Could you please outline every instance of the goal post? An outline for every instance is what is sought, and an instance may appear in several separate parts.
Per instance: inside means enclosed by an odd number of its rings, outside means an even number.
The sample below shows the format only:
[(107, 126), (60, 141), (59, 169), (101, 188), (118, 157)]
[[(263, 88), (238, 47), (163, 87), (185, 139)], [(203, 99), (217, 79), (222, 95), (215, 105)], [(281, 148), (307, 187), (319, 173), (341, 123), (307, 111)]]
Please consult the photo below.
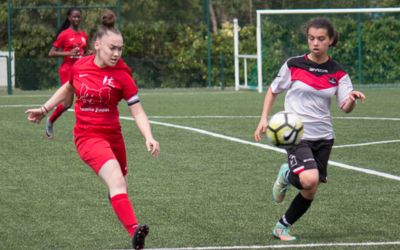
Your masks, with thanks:
[(15, 68), (14, 51), (0, 51), (0, 88), (3, 89), (7, 89), (7, 94), (12, 94), (13, 90), (15, 86)]
[[(263, 54), (266, 54), (265, 48), (263, 48), (263, 40), (271, 34), (262, 35), (262, 25), (263, 21), (261, 17), (264, 15), (295, 15), (308, 14), (309, 16), (323, 14), (323, 15), (334, 14), (348, 14), (367, 13), (365, 14), (379, 13), (400, 12), (400, 7), (394, 7), (392, 8), (344, 8), (322, 9), (293, 9), (257, 10), (256, 13), (256, 39), (257, 47), (256, 56), (257, 64), (256, 62), (257, 72), (257, 91), (262, 93), (263, 89), (263, 65)], [(359, 63), (358, 73), (359, 72), (358, 78), (361, 84), (362, 82), (362, 70), (360, 64), (362, 61), (360, 57), (361, 55), (361, 37), (358, 33), (359, 38), (358, 51), (358, 60), (354, 59)], [(239, 68), (236, 64), (236, 61), (242, 56), (235, 49), (235, 79), (236, 85), (238, 80)], [(239, 42), (235, 42), (235, 46), (238, 46)], [(238, 90), (242, 87), (234, 89)], [(296, 54), (291, 55), (295, 56)], [(235, 34), (236, 37), (236, 31)]]
[[(233, 26), (234, 32), (234, 56), (235, 78), (235, 90), (237, 91), (241, 89), (249, 89), (251, 88), (248, 83), (248, 60), (254, 60), (258, 59), (256, 54), (249, 55), (251, 54), (239, 54), (239, 30), (238, 19), (234, 19), (233, 22), (234, 22)], [(242, 85), (240, 82), (240, 63), (241, 59), (243, 62), (243, 75), (244, 73), (243, 79), (244, 83)]]
[(379, 13), (396, 12), (400, 12), (400, 8), (396, 7), (397, 8), (360, 8), (326, 9), (297, 9), (275, 10), (257, 10), (257, 24), (256, 29), (257, 51), (258, 83), (259, 89), (263, 90), (262, 89), (262, 82), (263, 78), (262, 71), (262, 52), (261, 29), (261, 15), (274, 15), (281, 14), (285, 15), (290, 14), (324, 14), (357, 13), (372, 13), (376, 12)]

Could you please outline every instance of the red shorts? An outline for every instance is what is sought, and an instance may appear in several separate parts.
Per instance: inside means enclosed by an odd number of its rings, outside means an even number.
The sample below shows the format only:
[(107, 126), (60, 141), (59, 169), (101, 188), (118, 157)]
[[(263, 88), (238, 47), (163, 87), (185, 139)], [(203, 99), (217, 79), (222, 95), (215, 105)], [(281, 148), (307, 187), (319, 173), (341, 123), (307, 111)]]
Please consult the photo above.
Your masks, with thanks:
[(63, 85), (67, 82), (71, 80), (72, 76), (72, 68), (73, 64), (65, 63), (64, 63), (60, 66), (59, 73), (61, 84), (62, 85)]
[(97, 174), (105, 163), (110, 160), (115, 159), (119, 162), (123, 176), (127, 175), (127, 164), (126, 151), (124, 141), (122, 135), (112, 135), (114, 136), (106, 135), (89, 134), (87, 135), (79, 135), (74, 137), (74, 142), (80, 157), (85, 163), (91, 167), (93, 171)]

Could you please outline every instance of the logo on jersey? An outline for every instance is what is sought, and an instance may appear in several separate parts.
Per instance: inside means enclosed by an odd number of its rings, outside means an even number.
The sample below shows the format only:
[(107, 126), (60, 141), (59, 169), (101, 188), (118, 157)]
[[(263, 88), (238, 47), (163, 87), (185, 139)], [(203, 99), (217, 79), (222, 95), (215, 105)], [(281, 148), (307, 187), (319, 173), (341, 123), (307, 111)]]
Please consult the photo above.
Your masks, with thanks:
[(289, 158), (289, 166), (292, 167), (297, 166), (298, 163), (297, 162), (296, 156), (292, 154), (290, 154), (288, 158)]
[(309, 70), (311, 72), (324, 73), (328, 73), (328, 70), (327, 69), (323, 69), (310, 67)]
[(111, 91), (112, 90), (108, 87), (104, 87), (99, 89), (92, 89), (87, 86), (87, 85), (82, 83), (81, 87), (80, 92), (79, 100), (81, 100), (83, 104), (88, 104), (106, 106), (110, 103)]
[(103, 80), (103, 85), (109, 86), (115, 88), (114, 81), (113, 77), (111, 77), (105, 76)]
[(329, 77), (328, 82), (332, 84), (333, 85), (337, 85), (338, 84), (337, 80), (333, 77)]

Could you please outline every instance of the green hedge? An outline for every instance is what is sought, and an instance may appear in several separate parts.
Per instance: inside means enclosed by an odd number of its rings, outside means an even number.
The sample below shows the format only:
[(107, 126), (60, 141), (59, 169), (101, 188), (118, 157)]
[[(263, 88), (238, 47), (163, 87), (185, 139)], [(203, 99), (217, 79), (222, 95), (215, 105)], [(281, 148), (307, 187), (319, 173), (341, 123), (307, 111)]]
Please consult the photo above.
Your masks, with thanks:
[[(165, 20), (151, 23), (129, 22), (123, 23), (121, 29), (124, 36), (125, 45), (123, 57), (133, 69), (136, 80), (140, 87), (202, 87), (207, 86), (207, 48), (206, 26), (202, 25), (169, 24)], [(363, 19), (359, 28), (355, 17), (335, 17), (331, 18), (341, 35), (338, 46), (331, 50), (331, 56), (343, 65), (350, 75), (354, 83), (360, 83), (358, 68), (360, 62), (358, 54), (358, 27), (362, 32), (362, 84), (383, 84), (399, 83), (400, 73), (397, 68), (400, 63), (399, 53), (400, 49), (400, 20), (392, 16), (369, 16)], [(57, 59), (46, 58), (54, 36), (54, 32), (45, 26), (33, 29), (28, 25), (23, 25), (14, 33), (13, 40), (16, 53), (16, 85), (22, 89), (42, 89), (57, 86)], [(308, 52), (306, 38), (301, 32), (301, 25), (310, 16), (299, 18), (282, 18), (278, 21), (269, 20), (263, 22), (263, 59), (264, 83), (269, 83), (274, 77), (279, 68), (286, 58), (292, 56)], [(233, 35), (231, 22), (225, 22), (216, 34), (212, 34), (212, 82), (215, 87), (221, 84), (232, 87), (234, 83)], [(256, 54), (255, 25), (248, 25), (241, 28), (240, 35), (240, 54)], [(249, 76), (254, 83), (256, 77), (256, 62), (249, 62)]]

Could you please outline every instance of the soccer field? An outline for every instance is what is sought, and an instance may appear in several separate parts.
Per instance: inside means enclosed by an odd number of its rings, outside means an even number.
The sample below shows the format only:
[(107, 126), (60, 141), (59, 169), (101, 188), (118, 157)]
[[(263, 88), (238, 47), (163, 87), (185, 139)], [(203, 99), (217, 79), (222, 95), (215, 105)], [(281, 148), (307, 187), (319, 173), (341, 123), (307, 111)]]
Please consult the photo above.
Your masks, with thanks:
[[(318, 249), (400, 249), (400, 112), (400, 88), (361, 88), (368, 98), (362, 103), (350, 114), (344, 114), (332, 103), (333, 120), (337, 138), (331, 157), (328, 184), (322, 185), (309, 211), (296, 223), (291, 232), (298, 237), (297, 241), (286, 244), (272, 238), (271, 230), (297, 192), (293, 188), (289, 190), (286, 200), (279, 205), (272, 202), (271, 189), (279, 167), (287, 158), (282, 151), (268, 145), (265, 140), (261, 143), (254, 143), (253, 133), (258, 123), (264, 96), (255, 92), (243, 92), (203, 90), (143, 90), (141, 94), (142, 103), (151, 121), (154, 135), (161, 145), (160, 158), (154, 161), (146, 151), (143, 140), (129, 114), (125, 102), (121, 103), (121, 122), (127, 146), (129, 169), (129, 191), (139, 222), (150, 225), (150, 234), (146, 241), (146, 248), (236, 249), (309, 248)], [(24, 111), (29, 107), (35, 107), (45, 102), (50, 92), (18, 92), (11, 96), (0, 95), (1, 138), (0, 187), (0, 249), (126, 249), (131, 246), (129, 237), (114, 214), (108, 201), (106, 188), (77, 155), (72, 139), (74, 112), (66, 112), (55, 124), (55, 138), (49, 141), (44, 134), (44, 123), (37, 125), (28, 123)], [(283, 98), (279, 96), (273, 112), (283, 110)]]

